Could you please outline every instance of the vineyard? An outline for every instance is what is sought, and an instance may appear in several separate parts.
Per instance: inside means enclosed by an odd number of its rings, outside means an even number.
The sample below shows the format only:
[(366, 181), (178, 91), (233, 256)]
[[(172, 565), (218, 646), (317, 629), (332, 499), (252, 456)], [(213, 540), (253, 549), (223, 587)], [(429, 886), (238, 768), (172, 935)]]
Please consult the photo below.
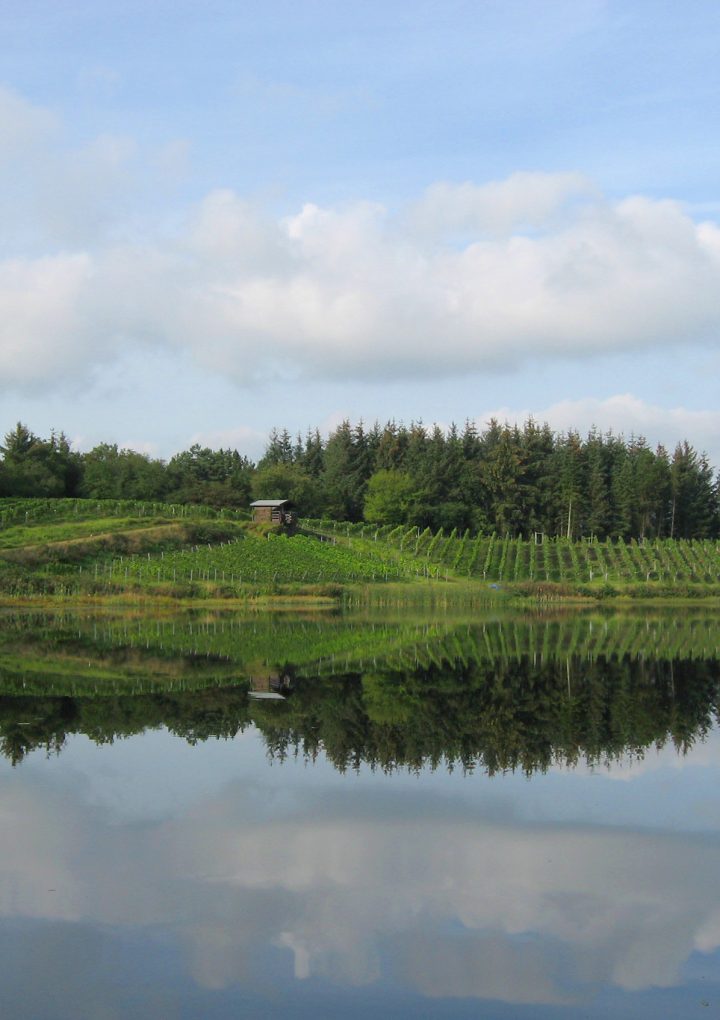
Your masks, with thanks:
[(298, 582), (305, 583), (348, 583), (414, 579), (420, 573), (414, 558), (397, 554), (392, 546), (360, 542), (358, 548), (345, 543), (335, 543), (301, 535), (291, 537), (271, 534), (264, 538), (250, 536), (218, 546), (209, 545), (153, 556), (115, 560), (96, 569), (96, 576), (158, 584), (164, 582), (217, 582), (232, 586), (248, 583), (255, 585)]
[(448, 592), (483, 593), (483, 598), (494, 598), (497, 591), (547, 598), (566, 595), (609, 597), (615, 595), (679, 596), (720, 595), (720, 543), (711, 540), (579, 541), (536, 535), (536, 540), (425, 529), (303, 520), (297, 534), (278, 533), (253, 524), (244, 512), (131, 501), (47, 500), (0, 500), (0, 590), (11, 596), (141, 593), (190, 598), (233, 598), (247, 595), (303, 592), (336, 596), (355, 585), (410, 584), (430, 592), (440, 585)]
[(186, 518), (248, 520), (248, 511), (217, 510), (212, 507), (133, 500), (115, 500), (4, 498), (0, 500), (0, 529), (4, 530), (17, 525), (35, 525), (60, 521), (70, 521), (95, 520), (99, 518), (144, 518), (161, 516), (181, 519)]
[(534, 582), (551, 582), (590, 585), (657, 582), (665, 585), (682, 584), (720, 584), (720, 542), (709, 540), (655, 540), (642, 543), (606, 540), (573, 542), (566, 539), (541, 536), (535, 541), (492, 535), (471, 536), (468, 531), (462, 535), (401, 527), (376, 530), (366, 525), (351, 525), (314, 521), (306, 523), (320, 534), (342, 536), (348, 540), (368, 538), (380, 544), (391, 545), (405, 556), (427, 564), (435, 576), (472, 578), (499, 584)]

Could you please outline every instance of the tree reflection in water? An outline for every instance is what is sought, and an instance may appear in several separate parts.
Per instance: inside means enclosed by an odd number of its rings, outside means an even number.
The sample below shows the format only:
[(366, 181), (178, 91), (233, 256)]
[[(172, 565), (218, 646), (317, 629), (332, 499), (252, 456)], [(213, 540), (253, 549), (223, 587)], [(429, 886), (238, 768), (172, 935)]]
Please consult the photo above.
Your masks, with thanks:
[[(373, 621), (352, 619), (212, 618), (154, 621), (8, 616), (0, 638), (0, 751), (15, 764), (36, 748), (57, 754), (71, 734), (83, 734), (100, 744), (162, 726), (192, 743), (213, 738), (230, 739), (252, 724), (262, 733), (270, 755), (277, 760), (299, 754), (310, 760), (322, 753), (341, 771), (366, 765), (381, 769), (438, 767), (495, 772), (521, 770), (528, 775), (556, 764), (601, 763), (671, 742), (682, 752), (704, 737), (716, 720), (720, 674), (716, 654), (718, 633), (713, 619), (660, 614), (653, 617), (531, 617), (470, 621)], [(250, 701), (247, 686), (277, 673), (285, 677), (283, 701)]]

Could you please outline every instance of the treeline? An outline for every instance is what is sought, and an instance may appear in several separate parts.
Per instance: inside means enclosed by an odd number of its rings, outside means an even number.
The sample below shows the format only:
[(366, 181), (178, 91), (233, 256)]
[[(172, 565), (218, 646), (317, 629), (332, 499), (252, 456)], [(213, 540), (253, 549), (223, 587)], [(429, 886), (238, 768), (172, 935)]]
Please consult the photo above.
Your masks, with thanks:
[(452, 530), (530, 536), (535, 532), (579, 538), (715, 538), (720, 536), (720, 483), (706, 457), (684, 440), (670, 453), (662, 447), (651, 449), (644, 439), (591, 431), (584, 439), (575, 430), (560, 434), (530, 419), (522, 427), (492, 422), (482, 432), (469, 422), (462, 430), (389, 423), (368, 428), (343, 422), (324, 440), (317, 429), (293, 439), (286, 430), (273, 430), (262, 458), (256, 464), (235, 450), (212, 450), (196, 445), (166, 461), (104, 443), (84, 454), (73, 451), (62, 432), (42, 440), (21, 423), (5, 437), (0, 464), (0, 496), (74, 496), (92, 498), (163, 500), (243, 508), (254, 498), (288, 498), (297, 503), (301, 515)]
[(85, 453), (74, 452), (64, 433), (52, 433), (48, 440), (35, 435), (21, 422), (6, 435), (0, 450), (0, 497), (76, 497), (94, 499), (165, 501), (177, 503), (196, 503), (219, 507), (246, 507), (251, 498), (251, 482), (255, 472), (254, 463), (234, 450), (212, 450), (195, 445), (166, 462), (135, 451), (104, 443)]

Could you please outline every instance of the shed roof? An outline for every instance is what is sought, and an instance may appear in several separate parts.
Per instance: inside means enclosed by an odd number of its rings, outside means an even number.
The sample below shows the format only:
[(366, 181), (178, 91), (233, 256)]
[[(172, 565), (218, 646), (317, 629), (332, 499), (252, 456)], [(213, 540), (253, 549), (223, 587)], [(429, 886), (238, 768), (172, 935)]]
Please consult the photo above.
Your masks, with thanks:
[(273, 500), (256, 500), (249, 505), (252, 507), (280, 507), (286, 505), (291, 504), (291, 501), (287, 499), (275, 499)]

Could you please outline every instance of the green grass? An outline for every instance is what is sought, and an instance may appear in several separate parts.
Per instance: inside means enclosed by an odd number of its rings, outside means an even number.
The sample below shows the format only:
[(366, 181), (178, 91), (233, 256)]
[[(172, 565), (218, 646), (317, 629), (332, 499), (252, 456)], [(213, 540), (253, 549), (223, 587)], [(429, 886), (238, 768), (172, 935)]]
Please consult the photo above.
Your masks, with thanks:
[(142, 518), (160, 513), (183, 519), (219, 519), (247, 520), (250, 516), (249, 511), (219, 510), (204, 506), (132, 500), (1, 498), (0, 503), (0, 530), (22, 523), (34, 525), (50, 521), (93, 519), (99, 517), (133, 517)]
[(172, 520), (166, 517), (156, 516), (146, 518), (141, 525), (138, 519), (119, 517), (98, 517), (76, 520), (64, 520), (56, 523), (48, 522), (10, 526), (0, 531), (0, 552), (6, 550), (41, 546), (57, 542), (65, 542), (104, 534), (150, 527), (168, 523)]

